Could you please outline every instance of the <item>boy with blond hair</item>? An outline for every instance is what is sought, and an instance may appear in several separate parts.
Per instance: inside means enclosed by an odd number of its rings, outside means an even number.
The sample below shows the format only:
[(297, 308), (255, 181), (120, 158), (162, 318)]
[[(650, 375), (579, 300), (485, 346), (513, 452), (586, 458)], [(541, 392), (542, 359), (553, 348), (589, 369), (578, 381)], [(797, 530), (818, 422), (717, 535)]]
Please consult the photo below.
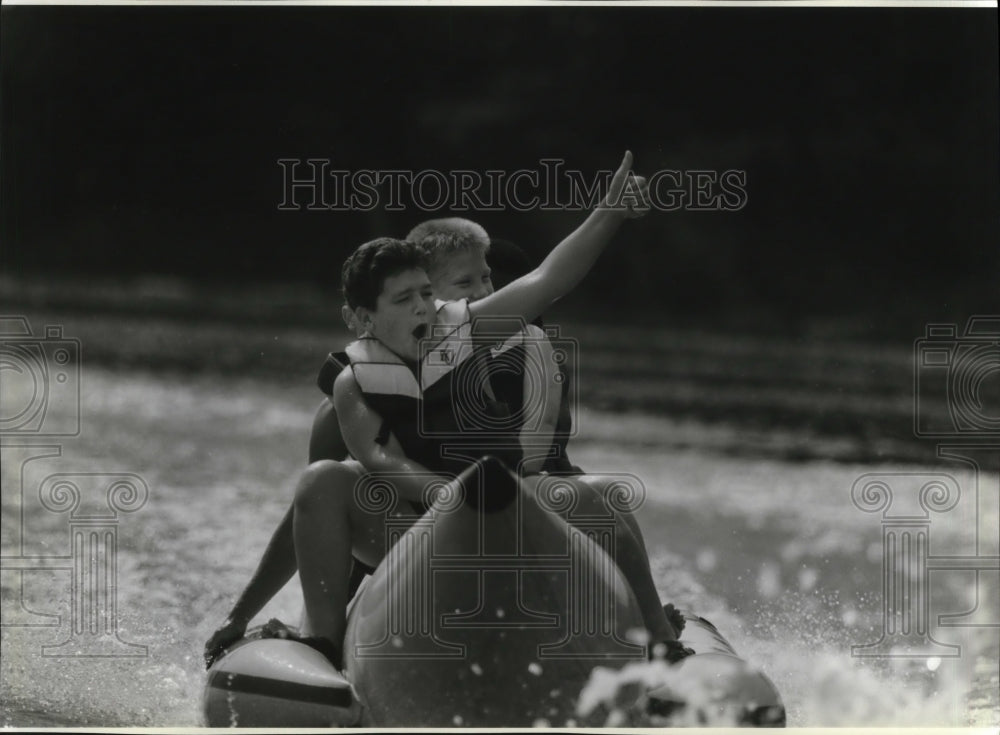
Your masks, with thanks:
[[(298, 563), (306, 610), (303, 640), (339, 665), (349, 587), (349, 566), (351, 554), (374, 567), (384, 554), (385, 527), (359, 508), (353, 490), (365, 472), (393, 472), (399, 497), (414, 503), (423, 502), (429, 473), (437, 473), (444, 482), (460, 473), (464, 462), (441, 450), (441, 443), (423, 432), (411, 407), (425, 404), (435, 420), (450, 426), (462, 401), (453, 388), (459, 369), (476, 371), (481, 363), (472, 350), (452, 364), (440, 340), (429, 349), (425, 341), (437, 327), (492, 340), (507, 340), (580, 281), (623, 220), (640, 213), (620, 205), (625, 191), (641, 206), (645, 201), (645, 181), (630, 176), (631, 154), (627, 154), (614, 177), (605, 203), (550, 253), (541, 266), (503, 289), (470, 304), (467, 300), (436, 305), (420, 246), (384, 237), (361, 246), (345, 263), (343, 274), (345, 297), (365, 337), (349, 347), (351, 370), (343, 370), (334, 381), (333, 400), (347, 448), (358, 461), (322, 461), (311, 464), (300, 480), (294, 505), (294, 550)], [(643, 550), (626, 544), (615, 558), (632, 587), (653, 640), (676, 641), (676, 634), (659, 604)], [(242, 627), (264, 603), (245, 593), (226, 624)], [(493, 449), (513, 467), (519, 466), (524, 454), (517, 442), (507, 441)], [(217, 648), (226, 625), (206, 645), (206, 658)], [(462, 440), (464, 432), (454, 431), (449, 440)], [(433, 356), (444, 362), (427, 362)], [(488, 272), (482, 282), (485, 291)]]

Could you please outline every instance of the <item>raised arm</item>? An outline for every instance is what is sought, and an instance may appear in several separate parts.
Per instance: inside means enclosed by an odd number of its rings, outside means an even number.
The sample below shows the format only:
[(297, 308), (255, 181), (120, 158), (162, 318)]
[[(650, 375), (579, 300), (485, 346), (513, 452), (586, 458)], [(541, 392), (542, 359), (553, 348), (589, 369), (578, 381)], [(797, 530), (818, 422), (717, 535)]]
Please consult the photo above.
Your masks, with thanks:
[[(516, 317), (530, 322), (547, 310), (553, 303), (570, 292), (587, 274), (624, 220), (641, 216), (648, 210), (645, 179), (631, 175), (632, 153), (627, 152), (612, 179), (607, 196), (579, 227), (556, 246), (536, 269), (489, 296), (470, 304), (470, 313), (474, 320), (481, 317)], [(490, 334), (502, 336), (508, 322), (492, 319), (481, 319), (477, 330), (487, 329)]]
[(435, 475), (420, 464), (406, 457), (397, 439), (391, 433), (384, 445), (377, 442), (383, 419), (365, 400), (351, 369), (344, 369), (334, 383), (333, 401), (347, 446), (351, 454), (370, 472), (392, 473), (394, 486), (400, 497), (413, 502), (425, 501), (424, 492), (429, 482), (439, 480), (446, 483), (450, 478)]

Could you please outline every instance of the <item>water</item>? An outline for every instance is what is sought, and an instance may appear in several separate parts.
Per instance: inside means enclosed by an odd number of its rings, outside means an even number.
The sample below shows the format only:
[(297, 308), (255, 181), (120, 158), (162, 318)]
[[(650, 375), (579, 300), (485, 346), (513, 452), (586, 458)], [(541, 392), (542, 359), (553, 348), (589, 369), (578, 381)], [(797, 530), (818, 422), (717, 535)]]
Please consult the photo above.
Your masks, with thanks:
[[(63, 442), (61, 455), (21, 465), (3, 458), (4, 556), (11, 557), (20, 541), (24, 556), (53, 558), (52, 571), (3, 572), (2, 726), (196, 726), (204, 677), (200, 656), (203, 643), (224, 617), (286, 507), (296, 471), (302, 466), (316, 393), (306, 384), (291, 388), (276, 380), (114, 372), (93, 368), (84, 377), (82, 434)], [(850, 647), (878, 640), (882, 625), (881, 517), (862, 512), (850, 502), (850, 487), (865, 472), (938, 472), (942, 467), (857, 464), (758, 458), (711, 450), (695, 440), (689, 449), (637, 450), (631, 437), (712, 433), (713, 429), (636, 416), (586, 411), (581, 417), (580, 438), (571, 445), (573, 460), (592, 472), (631, 472), (644, 480), (648, 497), (638, 513), (662, 597), (711, 618), (741, 654), (770, 676), (784, 696), (791, 726), (911, 725), (930, 726), (997, 725), (997, 627), (932, 627), (938, 641), (962, 646), (957, 658), (856, 658)], [(140, 510), (118, 517), (117, 636), (146, 654), (111, 658), (45, 657), (41, 648), (69, 639), (68, 517), (39, 506), (38, 489), (51, 473), (136, 473), (149, 485), (149, 500)], [(965, 465), (945, 465), (964, 489), (958, 505), (933, 519), (932, 554), (975, 554), (975, 528), (980, 528), (980, 553), (995, 553), (998, 477), (981, 477), (980, 500), (976, 506), (974, 476)], [(976, 608), (976, 574), (967, 571), (935, 572), (929, 577), (931, 619)], [(996, 572), (981, 574), (975, 623), (998, 621)], [(293, 583), (262, 614), (294, 621), (301, 604)], [(11, 627), (11, 620), (54, 621), (37, 614), (60, 615), (59, 626)], [(23, 535), (16, 511), (24, 505)]]

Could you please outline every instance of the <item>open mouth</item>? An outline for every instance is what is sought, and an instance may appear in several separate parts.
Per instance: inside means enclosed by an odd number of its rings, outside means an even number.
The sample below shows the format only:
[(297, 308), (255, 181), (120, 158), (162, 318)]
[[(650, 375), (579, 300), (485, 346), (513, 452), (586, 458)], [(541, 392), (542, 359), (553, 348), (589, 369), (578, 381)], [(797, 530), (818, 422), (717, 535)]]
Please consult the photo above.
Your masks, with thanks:
[(420, 340), (426, 337), (428, 330), (428, 324), (422, 323), (415, 327), (412, 331), (413, 336), (418, 340)]

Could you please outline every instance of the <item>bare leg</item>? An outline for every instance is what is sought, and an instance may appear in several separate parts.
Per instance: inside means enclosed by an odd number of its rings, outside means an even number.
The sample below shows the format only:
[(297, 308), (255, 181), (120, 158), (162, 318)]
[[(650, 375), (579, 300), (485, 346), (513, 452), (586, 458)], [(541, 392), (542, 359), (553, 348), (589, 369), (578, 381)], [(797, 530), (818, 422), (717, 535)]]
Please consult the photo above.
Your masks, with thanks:
[[(314, 420), (310, 437), (309, 458), (310, 463), (325, 459), (340, 461), (348, 460), (350, 456), (340, 428), (338, 416), (331, 400), (325, 398), (319, 405)], [(353, 597), (364, 578), (374, 569), (354, 559), (352, 563), (349, 598)], [(289, 517), (288, 522), (288, 543), (291, 548), (291, 521)], [(295, 571), (293, 567), (288, 577)]]
[[(571, 478), (596, 491), (604, 499), (605, 507), (609, 511), (613, 508), (607, 501), (607, 494), (613, 487), (616, 479), (598, 475), (581, 475)], [(644, 558), (647, 553), (643, 535), (637, 520), (632, 512), (627, 510), (615, 510), (616, 515), (627, 525), (632, 535), (644, 552)]]
[(562, 514), (566, 521), (572, 525), (585, 516), (607, 517), (609, 513), (614, 516), (617, 543), (615, 549), (609, 550), (623, 575), (635, 594), (644, 623), (654, 641), (668, 641), (677, 639), (677, 634), (665, 614), (653, 580), (646, 552), (637, 523), (630, 513), (613, 512), (605, 502), (604, 493), (593, 486), (605, 487), (601, 478), (593, 478), (583, 483), (579, 477), (555, 477), (560, 482), (571, 480), (577, 490), (577, 501), (570, 514)]
[(353, 488), (364, 473), (357, 463), (325, 460), (311, 464), (300, 478), (295, 497), (294, 530), (295, 550), (305, 604), (305, 634), (328, 639), (340, 648), (346, 628), (346, 613), (352, 554), (367, 563), (376, 566), (384, 554), (384, 517), (367, 512), (357, 506)]

